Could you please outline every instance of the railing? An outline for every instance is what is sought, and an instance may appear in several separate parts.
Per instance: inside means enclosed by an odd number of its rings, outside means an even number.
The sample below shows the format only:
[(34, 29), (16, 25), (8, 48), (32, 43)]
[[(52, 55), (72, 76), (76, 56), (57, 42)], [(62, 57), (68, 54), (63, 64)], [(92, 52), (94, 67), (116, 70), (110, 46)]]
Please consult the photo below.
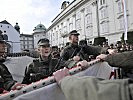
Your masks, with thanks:
[[(55, 81), (54, 76), (50, 76), (52, 77), (49, 77), (45, 79), (43, 79), (37, 82), (31, 84), (27, 86), (22, 88), (21, 90), (17, 90), (11, 91), (8, 93), (3, 94), (0, 96), (0, 100), (10, 100), (11, 98), (11, 100), (22, 94), (24, 94), (37, 89), (44, 87), (53, 83), (55, 83)], [(72, 75), (82, 71), (83, 70), (84, 70), (93, 65), (100, 62), (100, 61), (101, 60), (97, 59), (95, 60), (94, 60), (90, 62), (88, 62), (88, 66), (83, 69), (84, 68), (79, 67), (75, 67), (69, 70), (69, 73)]]
[(9, 53), (5, 56), (10, 57), (14, 57), (27, 56), (35, 58), (40, 57), (36, 54), (35, 54), (27, 52), (23, 52), (21, 53)]

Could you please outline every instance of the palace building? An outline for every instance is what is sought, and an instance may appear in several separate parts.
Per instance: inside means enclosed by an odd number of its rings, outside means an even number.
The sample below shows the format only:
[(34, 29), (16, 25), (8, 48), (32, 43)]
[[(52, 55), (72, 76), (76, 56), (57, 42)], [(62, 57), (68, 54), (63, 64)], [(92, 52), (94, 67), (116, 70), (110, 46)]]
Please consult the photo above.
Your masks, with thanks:
[[(50, 39), (52, 46), (57, 45), (60, 47), (64, 46), (68, 41), (68, 35), (71, 30), (75, 30), (76, 29), (80, 34), (79, 39), (85, 39), (89, 42), (87, 43), (91, 42), (93, 43), (95, 38), (100, 37), (105, 37), (108, 43), (115, 43), (118, 41), (120, 41), (124, 33), (124, 13), (123, 9), (122, 2), (121, 0), (74, 0), (74, 1), (70, 3), (66, 1), (63, 2), (61, 8), (62, 8), (60, 13), (52, 20), (52, 25), (47, 29), (46, 33), (47, 35), (46, 36)], [(126, 9), (128, 28), (128, 39), (131, 39), (131, 37), (133, 33), (133, 8), (132, 3), (133, 5), (133, 0), (125, 0), (126, 2)]]

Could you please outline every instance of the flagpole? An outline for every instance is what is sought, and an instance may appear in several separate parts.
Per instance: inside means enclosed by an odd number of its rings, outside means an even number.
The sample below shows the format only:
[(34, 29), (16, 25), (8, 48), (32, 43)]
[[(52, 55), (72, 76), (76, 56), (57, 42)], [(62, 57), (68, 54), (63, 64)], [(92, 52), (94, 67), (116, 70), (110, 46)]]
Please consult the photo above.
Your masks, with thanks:
[(126, 44), (127, 38), (127, 34), (128, 28), (127, 19), (127, 15), (126, 4), (125, 0), (121, 0), (122, 2), (123, 11), (124, 15), (124, 20), (123, 18), (124, 22), (124, 38)]

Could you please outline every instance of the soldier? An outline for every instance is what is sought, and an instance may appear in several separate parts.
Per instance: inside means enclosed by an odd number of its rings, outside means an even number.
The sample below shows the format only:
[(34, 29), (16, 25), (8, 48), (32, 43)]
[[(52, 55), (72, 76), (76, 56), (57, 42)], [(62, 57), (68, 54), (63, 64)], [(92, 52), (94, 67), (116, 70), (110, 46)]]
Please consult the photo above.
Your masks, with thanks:
[(6, 46), (6, 42), (4, 41), (0, 38), (1, 39), (0, 42), (0, 86), (1, 90), (0, 88), (1, 91), (0, 92), (2, 93), (4, 89), (8, 91), (10, 91), (12, 89), (13, 90), (22, 88), (24, 85), (25, 87), (25, 85), (18, 83), (16, 82), (18, 81), (13, 80), (11, 73), (9, 72), (7, 68), (3, 63), (5, 60), (6, 56), (4, 55), (6, 55), (5, 50)]
[(52, 73), (56, 70), (60, 68), (59, 66), (62, 65), (64, 68), (63, 64), (59, 64), (62, 62), (59, 62), (57, 58), (52, 58), (51, 54), (51, 50), (49, 42), (50, 41), (46, 38), (42, 38), (44, 39), (40, 39), (37, 44), (38, 44), (38, 52), (40, 55), (38, 59), (33, 60), (33, 62), (27, 66), (25, 72), (25, 76), (22, 83), (28, 84), (34, 82), (38, 81), (39, 80), (47, 77), (51, 75), (52, 75)]
[(58, 46), (52, 46), (52, 50), (51, 54), (53, 58), (60, 58), (60, 54)]
[(126, 51), (128, 52), (117, 53), (113, 55), (109, 55), (109, 56), (102, 54), (98, 56), (97, 55), (97, 59), (102, 59), (104, 61), (108, 62), (108, 64), (115, 67), (119, 67), (122, 68), (123, 73), (122, 74), (123, 76), (121, 77), (126, 78), (132, 78), (133, 80), (133, 51)]
[(55, 80), (56, 80), (66, 98), (66, 100), (132, 100), (133, 98), (133, 80), (131, 79), (125, 79), (109, 80), (105, 80), (98, 78), (90, 76), (85, 76), (81, 77), (75, 76), (70, 76), (69, 73), (68, 69), (61, 69), (63, 70), (58, 70), (58, 71), (54, 73)]
[[(61, 53), (61, 57), (63, 61), (75, 61), (84, 60), (85, 56), (84, 58), (84, 54), (85, 54), (89, 55), (87, 56), (92, 55), (96, 56), (102, 53), (106, 53), (108, 51), (110, 53), (114, 53), (114, 50), (113, 50), (106, 48), (99, 47), (95, 46), (90, 46), (86, 45), (80, 46), (78, 44), (79, 39), (78, 37), (80, 34), (75, 30), (74, 30), (70, 32), (69, 35), (70, 45), (64, 48), (64, 49)], [(69, 64), (66, 64), (66, 68), (67, 66)]]

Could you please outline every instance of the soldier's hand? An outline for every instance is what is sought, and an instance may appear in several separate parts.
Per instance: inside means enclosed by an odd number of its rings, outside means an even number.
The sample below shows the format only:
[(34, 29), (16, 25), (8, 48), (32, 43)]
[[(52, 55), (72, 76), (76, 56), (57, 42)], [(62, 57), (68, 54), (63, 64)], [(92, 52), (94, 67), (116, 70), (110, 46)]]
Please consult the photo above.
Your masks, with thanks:
[(80, 60), (80, 56), (74, 56), (73, 59), (75, 61), (79, 61)]
[(115, 49), (108, 49), (109, 54), (113, 54), (117, 53), (117, 50)]
[(0, 96), (3, 94), (10, 92), (6, 90), (5, 90), (2, 88), (0, 88)]
[(96, 59), (100, 59), (100, 60), (104, 61), (107, 56), (108, 55), (102, 54), (100, 54), (100, 55), (96, 57)]
[(60, 84), (60, 81), (65, 77), (70, 75), (69, 72), (70, 71), (66, 68), (62, 69), (61, 69), (53, 73), (53, 75), (58, 84)]
[(12, 86), (11, 90), (19, 90), (24, 87), (27, 86), (26, 84), (16, 83)]
[(78, 62), (77, 65), (78, 67), (82, 67), (83, 68), (88, 66), (88, 62), (85, 60)]

